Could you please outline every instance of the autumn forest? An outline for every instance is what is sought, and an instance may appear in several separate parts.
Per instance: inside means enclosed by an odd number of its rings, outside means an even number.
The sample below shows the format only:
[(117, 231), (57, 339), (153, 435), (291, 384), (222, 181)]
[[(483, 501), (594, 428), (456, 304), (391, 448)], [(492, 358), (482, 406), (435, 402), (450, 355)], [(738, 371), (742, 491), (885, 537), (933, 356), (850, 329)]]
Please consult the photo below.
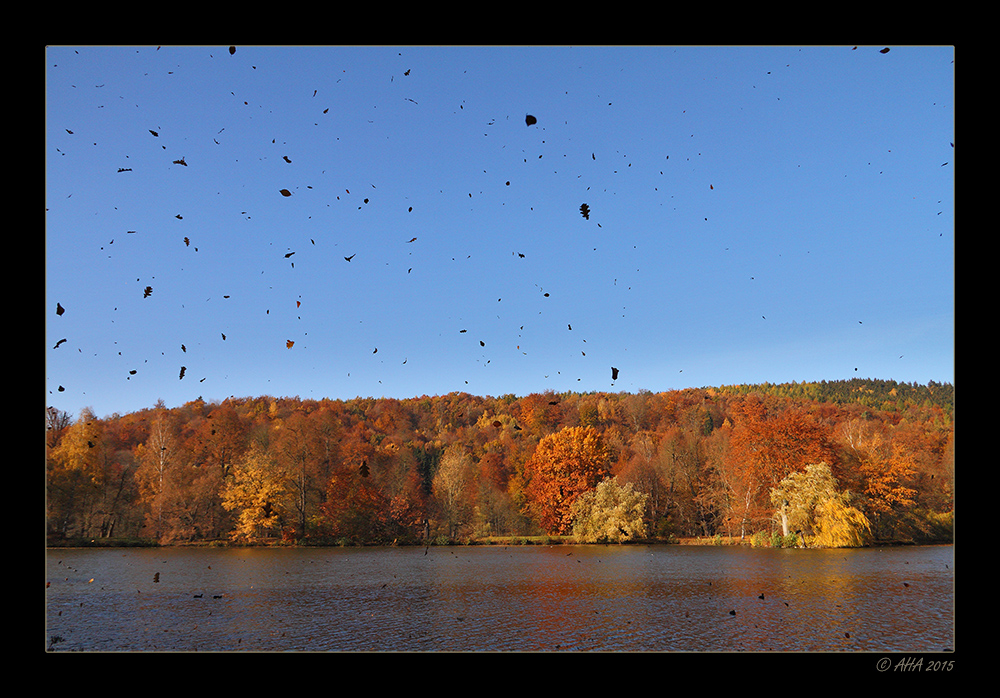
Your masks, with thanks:
[(480, 397), (464, 393), (409, 398), (301, 399), (297, 397), (245, 397), (209, 403), (199, 399), (171, 409), (161, 404), (129, 414), (98, 417), (86, 408), (78, 415), (46, 409), (46, 532), (48, 544), (302, 544), (325, 545), (476, 543), (495, 537), (573, 536), (576, 501), (608, 479), (639, 495), (642, 541), (778, 541), (789, 534), (788, 502), (820, 479), (841, 507), (835, 511), (811, 494), (815, 514), (791, 522), (801, 536), (847, 522), (845, 511), (864, 523), (867, 542), (951, 541), (954, 509), (954, 388), (949, 384), (856, 379), (830, 382), (726, 386), (652, 393), (543, 393)]

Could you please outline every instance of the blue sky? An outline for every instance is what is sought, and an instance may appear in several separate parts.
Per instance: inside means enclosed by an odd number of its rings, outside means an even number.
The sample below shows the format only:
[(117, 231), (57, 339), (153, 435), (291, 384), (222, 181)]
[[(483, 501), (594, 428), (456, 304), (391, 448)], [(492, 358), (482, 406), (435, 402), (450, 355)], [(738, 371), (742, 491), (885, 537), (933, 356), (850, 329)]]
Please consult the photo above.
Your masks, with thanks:
[(920, 383), (954, 381), (954, 49), (946, 46), (843, 46), (651, 47), (235, 46), (71, 46), (46, 48), (46, 403), (75, 415), (88, 406), (99, 416), (194, 400), (266, 395), (308, 398), (407, 397), (465, 391), (479, 396), (560, 391), (656, 391), (727, 384), (877, 378)]

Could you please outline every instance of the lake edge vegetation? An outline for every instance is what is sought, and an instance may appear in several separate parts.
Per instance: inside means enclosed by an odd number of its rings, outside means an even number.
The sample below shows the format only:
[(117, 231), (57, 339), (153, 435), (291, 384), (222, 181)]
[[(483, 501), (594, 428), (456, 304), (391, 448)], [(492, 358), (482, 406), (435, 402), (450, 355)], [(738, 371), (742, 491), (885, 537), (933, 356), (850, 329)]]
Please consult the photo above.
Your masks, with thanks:
[(480, 397), (461, 392), (410, 398), (309, 399), (263, 396), (208, 402), (199, 399), (171, 409), (161, 403), (137, 412), (98, 417), (85, 407), (77, 417), (50, 408), (46, 410), (46, 541), (49, 546), (230, 545), (496, 545), (645, 542), (773, 547), (834, 547), (952, 541), (954, 524), (954, 389), (951, 384), (857, 379), (827, 382), (743, 385), (637, 393), (544, 393)]

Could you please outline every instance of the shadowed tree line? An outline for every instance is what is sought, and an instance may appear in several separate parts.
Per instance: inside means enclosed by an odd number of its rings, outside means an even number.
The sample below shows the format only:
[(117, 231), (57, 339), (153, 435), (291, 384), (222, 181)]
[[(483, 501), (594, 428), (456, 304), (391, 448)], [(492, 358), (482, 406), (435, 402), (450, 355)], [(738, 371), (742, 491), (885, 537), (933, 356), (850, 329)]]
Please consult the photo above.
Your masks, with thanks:
[(730, 386), (651, 393), (543, 393), (480, 397), (461, 392), (410, 398), (305, 399), (267, 396), (191, 402), (170, 409), (161, 404), (138, 412), (98, 417), (86, 408), (77, 416), (46, 409), (46, 524), (49, 543), (139, 540), (168, 544), (199, 542), (338, 544), (411, 544), (512, 536), (572, 534), (581, 510), (594, 511), (593, 522), (576, 530), (639, 531), (597, 512), (595, 501), (622, 501), (599, 484), (612, 478), (641, 522), (642, 537), (652, 539), (787, 536), (790, 521), (816, 535), (854, 540), (849, 522), (862, 521), (867, 540), (950, 540), (954, 482), (953, 386), (855, 379), (851, 381)]

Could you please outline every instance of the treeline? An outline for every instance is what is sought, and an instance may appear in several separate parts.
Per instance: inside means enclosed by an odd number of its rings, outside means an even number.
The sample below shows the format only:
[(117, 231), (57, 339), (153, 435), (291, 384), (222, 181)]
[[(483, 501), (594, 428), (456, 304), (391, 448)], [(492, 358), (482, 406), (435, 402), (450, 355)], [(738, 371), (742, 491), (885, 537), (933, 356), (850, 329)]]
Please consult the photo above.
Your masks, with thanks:
[(609, 473), (620, 483), (646, 495), (644, 518), (648, 537), (662, 539), (724, 536), (742, 538), (780, 530), (771, 494), (785, 478), (811, 464), (827, 463), (837, 486), (869, 520), (875, 540), (949, 540), (951, 533), (954, 475), (954, 390), (948, 383), (913, 384), (857, 379), (848, 381), (730, 386), (651, 393), (544, 393), (483, 397), (462, 393), (409, 398), (304, 399), (266, 396), (190, 402), (174, 409), (159, 405), (137, 412), (100, 418), (85, 408), (77, 417), (51, 408), (46, 410), (46, 527), (50, 544), (95, 540), (143, 540), (167, 544), (206, 541), (372, 544), (461, 541), (493, 536), (524, 536), (544, 533), (543, 503), (532, 500), (539, 459), (529, 464), (540, 441), (570, 427), (589, 427), (600, 435)]

